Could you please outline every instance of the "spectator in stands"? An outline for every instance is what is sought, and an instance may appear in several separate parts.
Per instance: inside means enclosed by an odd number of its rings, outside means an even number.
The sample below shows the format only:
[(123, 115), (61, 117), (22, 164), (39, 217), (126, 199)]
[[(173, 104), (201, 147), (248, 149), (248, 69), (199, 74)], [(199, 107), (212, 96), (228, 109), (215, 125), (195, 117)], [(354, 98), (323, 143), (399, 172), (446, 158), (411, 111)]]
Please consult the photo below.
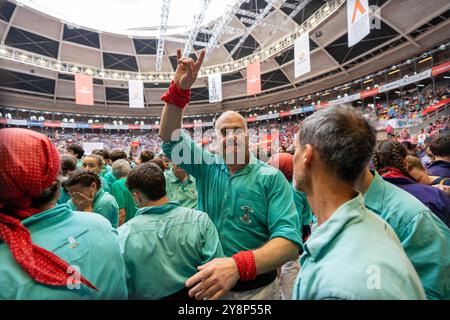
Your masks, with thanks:
[(119, 228), (120, 240), (123, 255), (127, 271), (126, 275), (130, 298), (147, 299), (189, 299), (188, 292), (184, 285), (186, 280), (197, 272), (197, 267), (224, 255), (216, 228), (206, 213), (183, 207), (178, 203), (169, 201), (166, 195), (165, 178), (162, 170), (156, 165), (152, 163), (144, 163), (133, 169), (128, 178), (126, 184), (139, 208), (137, 216)]
[(297, 257), (301, 245), (299, 220), (293, 201), (292, 189), (281, 172), (256, 159), (250, 154), (247, 123), (241, 115), (235, 112), (225, 112), (215, 123), (217, 142), (220, 147), (215, 155), (198, 146), (186, 133), (180, 132), (182, 120), (182, 107), (190, 88), (195, 81), (206, 51), (201, 52), (195, 64), (191, 58), (181, 59), (181, 50), (177, 50), (178, 64), (171, 88), (165, 96), (167, 101), (163, 110), (160, 126), (160, 136), (164, 142), (162, 148), (168, 157), (196, 179), (198, 190), (198, 208), (208, 213), (222, 237), (222, 244), (226, 258), (215, 259), (199, 268), (200, 271), (186, 282), (186, 287), (192, 287), (188, 294), (199, 299), (279, 299), (279, 286), (276, 276), (276, 268)]
[(446, 133), (435, 137), (430, 141), (429, 147), (435, 158), (435, 159), (428, 167), (428, 171), (431, 175), (438, 176), (445, 178), (450, 178), (450, 133)]
[(76, 157), (77, 159), (77, 168), (81, 168), (82, 164), (82, 162), (81, 160), (85, 152), (84, 151), (82, 147), (76, 144), (73, 144), (68, 146), (67, 151), (70, 154)]
[(164, 173), (166, 180), (166, 189), (167, 197), (172, 201), (178, 201), (182, 206), (193, 209), (197, 209), (197, 191), (195, 179), (191, 176), (186, 173), (182, 168), (175, 164), (173, 164), (172, 167), (165, 171)]
[(129, 174), (131, 170), (131, 166), (129, 162), (123, 159), (119, 159), (113, 163), (112, 168), (112, 172), (116, 179), (116, 181), (112, 184), (110, 193), (116, 200), (119, 207), (119, 226), (120, 226), (131, 219), (136, 215), (137, 208), (132, 196), (130, 192), (126, 186), (126, 181)]
[[(301, 268), (294, 291), (294, 299), (424, 299), (425, 295), (419, 277), (407, 257), (391, 227), (364, 206), (364, 200), (361, 194), (354, 191), (355, 183), (364, 171), (372, 155), (376, 140), (376, 132), (365, 119), (360, 116), (350, 107), (341, 106), (322, 109), (305, 119), (300, 128), (294, 158), (294, 180), (296, 188), (306, 193), (307, 199), (317, 218), (317, 222), (311, 235), (304, 245), (304, 252), (300, 260)], [(368, 274), (375, 274), (382, 276), (382, 284), (368, 281)]]
[(386, 128), (386, 132), (388, 136), (388, 138), (392, 138), (394, 134), (394, 129), (389, 123)]
[(67, 190), (71, 198), (66, 204), (73, 210), (96, 213), (106, 218), (115, 229), (118, 225), (118, 219), (119, 209), (116, 200), (109, 193), (104, 191), (101, 186), (101, 181), (97, 174), (91, 171), (77, 170), (71, 173), (68, 178), (64, 183), (63, 187)]
[(10, 128), (0, 130), (0, 163), (9, 169), (0, 171), (0, 296), (0, 300), (27, 299), (41, 300), (64, 299), (126, 299), (127, 295), (124, 264), (121, 255), (116, 231), (102, 218), (90, 217), (71, 210), (66, 206), (55, 206), (59, 193), (59, 183), (57, 179), (60, 168), (60, 157), (57, 150), (50, 140), (43, 135), (30, 130)]
[(406, 160), (407, 152), (401, 143), (393, 140), (384, 140), (379, 146), (373, 158), (374, 166), (385, 180), (399, 187), (412, 194), (424, 204), (448, 226), (450, 226), (450, 200), (445, 193), (438, 189), (430, 186), (417, 183), (409, 174), (406, 169)]
[[(76, 170), (77, 160), (75, 157), (69, 154), (64, 154), (62, 155), (61, 156), (61, 173), (60, 178), (61, 182), (65, 181), (70, 173)], [(70, 197), (64, 188), (60, 188), (61, 190), (61, 194), (57, 202), (57, 204), (63, 204), (68, 203), (66, 202), (70, 200)]]

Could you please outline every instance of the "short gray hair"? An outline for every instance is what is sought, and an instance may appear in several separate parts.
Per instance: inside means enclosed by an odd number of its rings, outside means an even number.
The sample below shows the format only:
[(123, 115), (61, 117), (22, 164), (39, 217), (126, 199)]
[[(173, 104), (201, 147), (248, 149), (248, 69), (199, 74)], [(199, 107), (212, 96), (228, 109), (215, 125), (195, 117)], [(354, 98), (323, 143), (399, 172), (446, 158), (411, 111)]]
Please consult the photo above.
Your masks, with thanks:
[(131, 166), (129, 162), (127, 160), (123, 159), (118, 159), (120, 160), (116, 160), (112, 165), (112, 174), (118, 179), (125, 177), (127, 177), (131, 170)]
[(346, 105), (325, 108), (317, 111), (303, 121), (300, 127), (299, 133), (300, 145), (304, 146), (307, 144), (311, 145), (320, 155), (325, 164), (330, 168), (331, 172), (342, 180), (346, 182), (354, 183), (362, 173), (369, 162), (374, 150), (376, 142), (376, 131), (367, 120), (357, 113), (353, 107)]

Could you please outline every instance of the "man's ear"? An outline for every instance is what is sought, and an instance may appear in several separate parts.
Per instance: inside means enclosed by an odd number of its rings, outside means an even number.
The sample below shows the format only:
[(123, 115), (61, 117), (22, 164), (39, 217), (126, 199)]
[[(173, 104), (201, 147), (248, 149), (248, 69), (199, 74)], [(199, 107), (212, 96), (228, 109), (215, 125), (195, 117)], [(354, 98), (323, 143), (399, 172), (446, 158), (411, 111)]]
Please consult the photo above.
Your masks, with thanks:
[(311, 166), (314, 156), (314, 150), (312, 146), (308, 144), (307, 143), (304, 147), (303, 158), (302, 160), (304, 164), (304, 166), (309, 168)]

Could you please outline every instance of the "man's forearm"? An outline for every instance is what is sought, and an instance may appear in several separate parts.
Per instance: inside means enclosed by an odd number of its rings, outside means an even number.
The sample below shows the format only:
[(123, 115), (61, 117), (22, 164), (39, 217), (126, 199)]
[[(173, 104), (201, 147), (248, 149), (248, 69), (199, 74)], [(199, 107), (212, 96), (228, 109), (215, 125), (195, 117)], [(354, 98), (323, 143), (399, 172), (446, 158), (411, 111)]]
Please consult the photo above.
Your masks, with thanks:
[(181, 128), (182, 123), (182, 119), (183, 109), (170, 104), (166, 103), (163, 110), (161, 118), (159, 135), (163, 141), (163, 142), (167, 142), (171, 141), (172, 133), (176, 130)]
[(255, 259), (256, 269), (257, 274), (261, 274), (269, 272), (277, 268), (282, 266), (285, 262), (291, 261), (297, 258), (299, 253), (299, 249), (297, 245), (290, 241), (286, 239), (280, 237), (272, 239), (268, 242), (262, 247), (253, 251)]

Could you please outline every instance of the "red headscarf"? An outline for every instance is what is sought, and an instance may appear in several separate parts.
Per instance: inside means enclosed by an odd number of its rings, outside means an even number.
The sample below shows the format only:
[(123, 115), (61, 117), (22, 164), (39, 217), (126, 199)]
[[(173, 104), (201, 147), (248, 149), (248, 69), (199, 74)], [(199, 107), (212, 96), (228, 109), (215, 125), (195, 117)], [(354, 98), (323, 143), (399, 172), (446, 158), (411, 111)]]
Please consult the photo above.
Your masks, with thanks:
[(56, 148), (48, 138), (41, 134), (30, 130), (12, 128), (0, 130), (0, 184), (0, 238), (8, 245), (12, 255), (18, 264), (36, 281), (45, 285), (58, 286), (65, 286), (69, 283), (83, 283), (91, 288), (96, 289), (93, 285), (70, 268), (69, 264), (54, 254), (32, 243), (30, 233), (21, 222), (22, 219), (29, 217), (40, 212), (39, 208), (31, 208), (33, 198), (40, 194), (56, 180), (60, 166), (60, 157)]
[(280, 170), (284, 175), (289, 182), (293, 181), (292, 180), (293, 174), (293, 157), (291, 154), (287, 153), (279, 153), (272, 156), (269, 162), (270, 165)]

